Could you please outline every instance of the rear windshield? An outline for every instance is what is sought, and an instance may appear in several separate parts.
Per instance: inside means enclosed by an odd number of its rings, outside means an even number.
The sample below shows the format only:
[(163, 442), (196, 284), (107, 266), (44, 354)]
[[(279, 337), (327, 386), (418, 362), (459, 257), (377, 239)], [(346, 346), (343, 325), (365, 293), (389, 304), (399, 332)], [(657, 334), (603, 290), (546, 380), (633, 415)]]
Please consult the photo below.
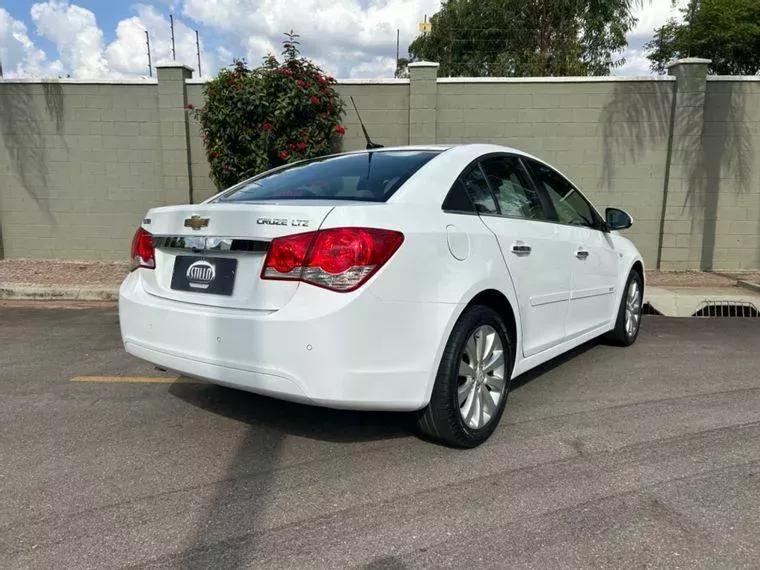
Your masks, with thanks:
[(388, 151), (359, 153), (319, 158), (293, 165), (272, 173), (265, 173), (233, 188), (218, 198), (217, 202), (235, 202), (292, 199), (311, 199), (354, 200), (376, 202), (384, 202), (410, 177), (425, 164), (437, 155), (439, 151), (415, 151)]

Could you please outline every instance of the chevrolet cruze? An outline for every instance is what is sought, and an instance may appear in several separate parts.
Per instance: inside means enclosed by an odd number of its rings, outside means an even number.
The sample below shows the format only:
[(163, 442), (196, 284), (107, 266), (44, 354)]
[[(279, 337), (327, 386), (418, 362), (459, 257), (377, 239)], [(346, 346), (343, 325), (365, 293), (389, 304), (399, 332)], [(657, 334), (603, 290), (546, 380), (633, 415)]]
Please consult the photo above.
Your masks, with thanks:
[(619, 345), (632, 345), (639, 331), (645, 276), (640, 252), (619, 231), (632, 225), (629, 214), (609, 207), (603, 217), (570, 180), (545, 162), (521, 151), (493, 145), (389, 147), (339, 154), (281, 166), (241, 182), (198, 205), (159, 207), (148, 211), (133, 239), (132, 270), (119, 289), (120, 330), (126, 351), (160, 367), (214, 383), (279, 398), (328, 407), (415, 412), (419, 430), (431, 438), (459, 447), (474, 447), (490, 437), (504, 411), (511, 378), (600, 335)]

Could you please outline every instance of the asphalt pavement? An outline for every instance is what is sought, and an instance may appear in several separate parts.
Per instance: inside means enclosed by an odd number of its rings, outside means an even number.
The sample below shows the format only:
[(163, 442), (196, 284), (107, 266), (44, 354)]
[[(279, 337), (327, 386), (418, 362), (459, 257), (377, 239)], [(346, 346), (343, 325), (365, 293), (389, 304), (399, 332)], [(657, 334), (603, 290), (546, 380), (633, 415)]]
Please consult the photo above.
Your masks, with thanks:
[[(140, 378), (170, 378), (122, 352), (115, 307), (38, 309), (0, 304), (0, 568), (105, 568), (128, 567), (230, 568), (609, 567), (755, 567), (760, 559), (760, 319), (687, 319), (645, 318), (638, 342), (628, 350), (590, 343), (516, 381), (505, 416), (491, 440), (473, 451), (452, 450), (415, 437), (404, 415), (334, 411), (281, 402), (230, 389), (195, 383), (143, 383)], [(71, 382), (81, 376), (100, 376), (111, 381)]]

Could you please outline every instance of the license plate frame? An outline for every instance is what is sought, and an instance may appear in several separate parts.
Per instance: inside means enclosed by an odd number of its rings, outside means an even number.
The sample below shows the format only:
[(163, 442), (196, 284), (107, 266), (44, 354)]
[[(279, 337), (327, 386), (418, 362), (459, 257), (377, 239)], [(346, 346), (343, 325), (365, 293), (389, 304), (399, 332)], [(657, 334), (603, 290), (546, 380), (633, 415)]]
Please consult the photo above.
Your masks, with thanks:
[(181, 255), (175, 258), (172, 274), (171, 289), (196, 293), (230, 296), (233, 294), (238, 260), (234, 258), (222, 257), (192, 256)]

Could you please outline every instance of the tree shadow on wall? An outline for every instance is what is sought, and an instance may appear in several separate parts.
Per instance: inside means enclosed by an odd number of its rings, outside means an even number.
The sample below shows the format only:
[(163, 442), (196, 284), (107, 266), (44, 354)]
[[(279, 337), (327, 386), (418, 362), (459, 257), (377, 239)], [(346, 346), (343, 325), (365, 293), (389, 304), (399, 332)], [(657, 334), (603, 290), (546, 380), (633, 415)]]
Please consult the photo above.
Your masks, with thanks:
[[(57, 135), (62, 135), (63, 129), (64, 101), (63, 90), (60, 83), (55, 82), (42, 83), (48, 116), (54, 121)], [(65, 146), (68, 152), (68, 146), (63, 139)]]
[(735, 178), (735, 191), (739, 194), (746, 192), (750, 182), (753, 154), (752, 141), (747, 125), (747, 119), (740, 95), (732, 84), (726, 82), (724, 91), (714, 92), (708, 91), (705, 96), (704, 121), (699, 103), (702, 97), (687, 92), (678, 94), (678, 106), (674, 99), (675, 83), (672, 88), (655, 91), (643, 91), (638, 83), (623, 83), (615, 86), (611, 100), (602, 110), (602, 134), (604, 149), (602, 177), (607, 187), (612, 187), (616, 161), (622, 159), (628, 164), (636, 164), (653, 143), (667, 141), (669, 157), (663, 182), (663, 192), (666, 197), (669, 189), (679, 193), (682, 178), (687, 186), (680, 212), (690, 211), (691, 233), (702, 231), (701, 269), (713, 269), (719, 194), (722, 179)]
[[(47, 200), (39, 194), (39, 189), (48, 187), (50, 180), (48, 168), (49, 155), (43, 129), (42, 118), (35, 99), (29, 92), (32, 85), (5, 83), (0, 86), (0, 128), (1, 138), (9, 157), (12, 170), (17, 176), (22, 186), (42, 211), (50, 215)], [(53, 82), (43, 84), (47, 113), (54, 122), (57, 135), (62, 136), (63, 126), (64, 98), (61, 85)], [(68, 151), (68, 146), (64, 143), (64, 147)]]

